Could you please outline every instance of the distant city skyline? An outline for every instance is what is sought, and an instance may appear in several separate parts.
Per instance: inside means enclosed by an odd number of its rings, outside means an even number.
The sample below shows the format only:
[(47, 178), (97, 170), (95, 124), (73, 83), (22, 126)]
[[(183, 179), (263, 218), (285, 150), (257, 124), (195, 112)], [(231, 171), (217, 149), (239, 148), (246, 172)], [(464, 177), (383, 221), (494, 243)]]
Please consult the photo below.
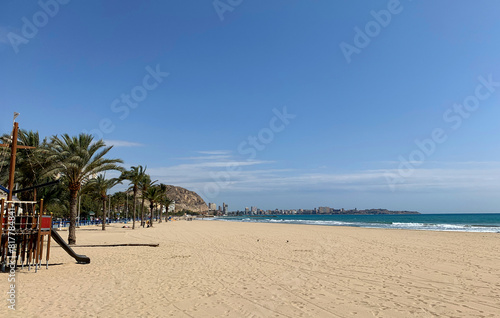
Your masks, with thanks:
[[(423, 213), (500, 212), (500, 63), (498, 2), (466, 2), (372, 1), (368, 2), (302, 1), (245, 1), (228, 9), (214, 6), (213, 2), (163, 1), (39, 1), (30, 2), (10, 1), (0, 4), (0, 68), (3, 72), (0, 87), (0, 133), (9, 133), (12, 128), (12, 115), (16, 110), (21, 129), (39, 131), (42, 137), (65, 133), (75, 135), (86, 131), (114, 146), (109, 156), (123, 159), (125, 167), (144, 165), (153, 180), (194, 190), (208, 203), (227, 204), (230, 210), (243, 210), (254, 205), (263, 209), (295, 209), (328, 206), (364, 209), (415, 210)], [(119, 185), (113, 191), (125, 190), (126, 185)]]

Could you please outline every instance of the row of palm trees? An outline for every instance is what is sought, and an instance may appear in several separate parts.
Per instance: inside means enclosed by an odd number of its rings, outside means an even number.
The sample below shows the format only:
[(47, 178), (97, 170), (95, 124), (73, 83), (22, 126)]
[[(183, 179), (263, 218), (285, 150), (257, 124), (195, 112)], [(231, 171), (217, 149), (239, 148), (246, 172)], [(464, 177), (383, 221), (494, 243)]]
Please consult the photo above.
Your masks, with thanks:
[[(102, 205), (102, 230), (106, 225), (106, 204), (108, 197), (108, 191), (118, 184), (128, 180), (133, 196), (133, 224), (131, 228), (135, 229), (135, 221), (137, 217), (137, 199), (141, 198), (141, 226), (145, 223), (144, 205), (148, 199), (151, 218), (151, 227), (155, 213), (160, 216), (159, 221), (161, 223), (161, 213), (164, 206), (168, 207), (171, 202), (166, 196), (167, 185), (161, 184), (156, 184), (146, 172), (146, 168), (139, 165), (126, 170), (120, 165), (124, 162), (120, 159), (111, 159), (106, 157), (113, 146), (106, 146), (103, 140), (94, 140), (92, 135), (82, 133), (77, 136), (71, 136), (67, 134), (53, 136), (49, 139), (40, 140), (38, 132), (20, 130), (18, 136), (18, 144), (36, 147), (36, 149), (20, 149), (17, 154), (15, 177), (17, 187), (22, 189), (56, 179), (61, 180), (59, 185), (19, 194), (22, 200), (35, 200), (40, 197), (45, 199), (44, 207), (65, 210), (69, 215), (70, 222), (68, 240), (69, 244), (76, 244), (76, 228), (78, 195), (85, 194), (98, 198)], [(8, 177), (8, 164), (9, 158), (4, 151), (0, 156), (0, 184), (6, 184)], [(106, 171), (116, 171), (121, 173), (120, 177), (106, 179), (105, 175)], [(5, 135), (1, 137), (4, 143), (10, 142), (10, 135)]]
[(140, 165), (136, 166), (132, 166), (130, 170), (122, 172), (119, 180), (128, 180), (130, 183), (130, 189), (133, 193), (133, 201), (134, 205), (133, 210), (133, 222), (132, 229), (135, 228), (137, 198), (139, 191), (141, 194), (141, 225), (144, 226), (145, 222), (144, 212), (145, 200), (149, 200), (150, 214), (151, 215), (150, 222), (150, 226), (153, 226), (153, 220), (155, 217), (155, 212), (161, 224), (162, 220), (161, 214), (165, 206), (168, 212), (169, 205), (173, 202), (166, 196), (167, 187), (164, 183), (156, 184), (157, 180), (152, 181), (150, 176), (146, 172), (146, 168), (144, 168)]
[[(141, 207), (141, 225), (144, 226), (145, 222), (145, 213), (144, 215), (145, 200), (149, 200), (150, 218), (150, 226), (153, 226), (153, 222), (156, 217), (162, 223), (162, 211), (165, 206), (168, 212), (168, 206), (173, 202), (166, 196), (167, 186), (164, 184), (156, 184), (157, 181), (151, 181), (151, 177), (145, 173), (146, 169), (140, 166), (133, 166), (130, 170), (122, 171), (120, 178), (112, 178), (106, 179), (104, 174), (101, 174), (87, 182), (82, 192), (91, 194), (100, 199), (102, 206), (102, 211), (106, 210), (106, 202), (108, 202), (108, 191), (112, 189), (115, 185), (120, 184), (125, 180), (130, 181), (130, 186), (129, 191), (133, 191), (133, 218), (132, 229), (135, 229), (135, 224), (137, 216), (137, 202), (138, 194), (140, 191)], [(106, 217), (105, 213), (103, 212), (102, 217), (105, 222)], [(101, 228), (105, 230), (105, 223), (104, 221)]]

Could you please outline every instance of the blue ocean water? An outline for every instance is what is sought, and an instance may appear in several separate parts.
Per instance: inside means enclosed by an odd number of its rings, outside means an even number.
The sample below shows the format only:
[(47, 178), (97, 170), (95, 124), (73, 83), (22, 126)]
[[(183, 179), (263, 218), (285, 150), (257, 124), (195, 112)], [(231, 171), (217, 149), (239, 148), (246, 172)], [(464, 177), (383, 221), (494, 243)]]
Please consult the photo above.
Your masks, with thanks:
[(296, 215), (256, 216), (218, 217), (213, 219), (220, 220), (242, 222), (254, 222), (277, 223), (300, 224), (331, 226), (345, 226), (375, 228), (403, 229), (420, 230), (447, 231), (484, 232), (500, 233), (500, 213), (490, 213), (488, 214), (429, 214), (407, 215)]

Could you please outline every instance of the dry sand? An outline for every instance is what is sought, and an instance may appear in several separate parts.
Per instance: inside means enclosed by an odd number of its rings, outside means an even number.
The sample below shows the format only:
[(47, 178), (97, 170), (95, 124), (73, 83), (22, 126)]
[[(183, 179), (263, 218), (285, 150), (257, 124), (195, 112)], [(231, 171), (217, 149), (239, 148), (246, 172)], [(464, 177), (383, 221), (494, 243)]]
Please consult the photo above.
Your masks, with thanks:
[[(79, 265), (57, 245), (53, 246), (49, 269), (36, 272), (24, 270), (17, 272), (17, 304), (15, 313), (8, 309), (6, 300), (0, 310), (0, 317), (255, 317), (500, 317), (500, 234), (436, 232), (276, 224), (242, 223), (215, 221), (178, 221), (156, 224), (154, 228), (126, 229), (113, 225), (104, 232), (98, 226), (77, 230), (77, 244), (160, 243), (160, 247), (75, 247), (76, 252), (91, 257), (91, 264)], [(7, 274), (0, 274), (2, 295), (8, 290)], [(61, 232), (64, 239), (68, 232)]]

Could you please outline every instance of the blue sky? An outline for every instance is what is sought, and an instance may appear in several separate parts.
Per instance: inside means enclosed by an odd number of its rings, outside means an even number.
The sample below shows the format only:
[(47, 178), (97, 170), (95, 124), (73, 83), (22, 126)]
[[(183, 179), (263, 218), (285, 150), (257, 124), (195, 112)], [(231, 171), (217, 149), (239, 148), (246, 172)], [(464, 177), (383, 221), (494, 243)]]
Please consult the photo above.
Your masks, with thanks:
[(22, 128), (36, 130), (42, 135), (92, 133), (115, 145), (110, 155), (124, 159), (126, 166), (145, 164), (154, 179), (197, 191), (207, 202), (228, 203), (231, 211), (254, 205), (264, 209), (328, 206), (339, 208), (382, 208), (428, 212), (498, 212), (500, 184), (500, 83), (499, 4), (494, 1), (454, 2), (394, 1), (260, 0), (180, 1), (25, 1), (5, 0), (0, 5), (0, 108), (5, 115), (0, 120), (0, 131), (10, 132), (14, 110), (21, 113), (18, 121)]

